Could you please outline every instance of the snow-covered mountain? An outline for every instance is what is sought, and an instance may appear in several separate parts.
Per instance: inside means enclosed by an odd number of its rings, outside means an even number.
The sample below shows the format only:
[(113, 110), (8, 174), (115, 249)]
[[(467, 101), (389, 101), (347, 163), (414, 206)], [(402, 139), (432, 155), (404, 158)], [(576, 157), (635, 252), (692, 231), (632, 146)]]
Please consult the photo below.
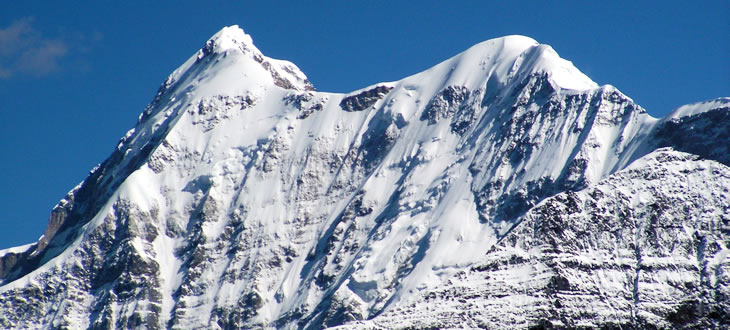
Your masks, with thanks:
[(674, 326), (729, 327), (730, 295), (730, 97), (681, 107), (665, 118), (657, 120), (612, 86), (598, 86), (550, 47), (520, 35), (487, 40), (423, 72), (398, 81), (378, 84), (347, 94), (318, 92), (294, 64), (265, 57), (242, 30), (234, 26), (222, 29), (164, 82), (154, 99), (107, 160), (98, 166), (52, 210), (47, 230), (37, 243), (0, 251), (0, 326), (4, 328), (180, 328), (463, 327), (669, 327)]

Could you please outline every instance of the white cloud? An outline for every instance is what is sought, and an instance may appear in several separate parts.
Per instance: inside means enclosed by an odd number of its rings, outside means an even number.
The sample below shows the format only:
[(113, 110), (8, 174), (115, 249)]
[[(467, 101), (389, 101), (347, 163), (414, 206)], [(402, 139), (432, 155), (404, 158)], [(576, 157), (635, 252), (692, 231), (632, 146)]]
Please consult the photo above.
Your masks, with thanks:
[(0, 28), (0, 79), (6, 79), (18, 74), (28, 74), (38, 76), (51, 73), (59, 69), (59, 60), (68, 54), (69, 47), (66, 41), (59, 39), (46, 38), (33, 25), (35, 19), (28, 17), (13, 22), (10, 26), (4, 28)]

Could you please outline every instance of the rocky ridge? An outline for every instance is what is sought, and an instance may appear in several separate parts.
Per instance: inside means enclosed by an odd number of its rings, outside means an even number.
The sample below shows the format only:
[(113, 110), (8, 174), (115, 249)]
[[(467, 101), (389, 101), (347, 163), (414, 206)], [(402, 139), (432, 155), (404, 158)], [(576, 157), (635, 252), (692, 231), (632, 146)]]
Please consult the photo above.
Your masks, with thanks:
[(728, 244), (730, 236), (730, 168), (719, 163), (668, 148), (658, 150), (635, 162), (628, 168), (611, 175), (597, 184), (577, 192), (564, 192), (547, 199), (529, 211), (518, 226), (491, 248), (479, 262), (449, 278), (442, 287), (423, 293), (409, 305), (391, 310), (359, 325), (381, 328), (443, 328), (464, 326), (486, 328), (524, 327), (563, 328), (725, 328), (730, 326), (730, 269)]

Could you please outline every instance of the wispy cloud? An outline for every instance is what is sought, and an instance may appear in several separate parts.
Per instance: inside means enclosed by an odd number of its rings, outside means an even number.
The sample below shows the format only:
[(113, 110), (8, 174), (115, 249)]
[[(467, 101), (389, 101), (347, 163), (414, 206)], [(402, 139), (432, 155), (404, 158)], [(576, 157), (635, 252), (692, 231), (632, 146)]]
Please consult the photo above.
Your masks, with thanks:
[(48, 38), (34, 27), (34, 18), (26, 17), (14, 22), (9, 26), (0, 29), (0, 79), (6, 79), (18, 74), (27, 74), (35, 76), (41, 76), (59, 70), (59, 60), (68, 54), (69, 46), (67, 42), (60, 38)]

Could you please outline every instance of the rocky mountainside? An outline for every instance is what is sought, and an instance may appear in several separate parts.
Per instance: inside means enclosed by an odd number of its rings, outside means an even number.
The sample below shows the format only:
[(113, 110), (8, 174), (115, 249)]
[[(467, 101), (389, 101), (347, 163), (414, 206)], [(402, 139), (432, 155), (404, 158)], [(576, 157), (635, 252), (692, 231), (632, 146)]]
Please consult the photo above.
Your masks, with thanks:
[(242, 30), (235, 26), (222, 29), (166, 80), (133, 129), (122, 138), (113, 153), (52, 210), (46, 233), (34, 244), (0, 251), (0, 326), (7, 328), (206, 328), (438, 327), (459, 326), (489, 327), (613, 327), (728, 326), (730, 219), (730, 97), (682, 107), (657, 120), (612, 86), (598, 86), (548, 46), (519, 35), (487, 40), (425, 71), (399, 81), (376, 84), (348, 94), (318, 92), (294, 64), (265, 57)]
[(419, 328), (470, 327), (493, 328), (525, 327), (656, 328), (717, 328), (730, 326), (730, 252), (727, 248), (730, 225), (730, 168), (716, 162), (667, 148), (658, 150), (635, 162), (628, 168), (611, 175), (597, 184), (577, 192), (567, 191), (547, 199), (529, 211), (518, 226), (491, 248), (481, 260), (451, 277), (441, 287), (423, 292), (408, 305), (391, 310), (369, 321), (356, 324), (390, 328), (413, 327)]

